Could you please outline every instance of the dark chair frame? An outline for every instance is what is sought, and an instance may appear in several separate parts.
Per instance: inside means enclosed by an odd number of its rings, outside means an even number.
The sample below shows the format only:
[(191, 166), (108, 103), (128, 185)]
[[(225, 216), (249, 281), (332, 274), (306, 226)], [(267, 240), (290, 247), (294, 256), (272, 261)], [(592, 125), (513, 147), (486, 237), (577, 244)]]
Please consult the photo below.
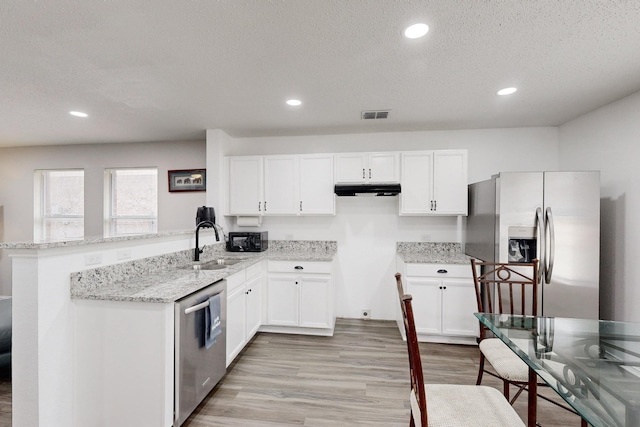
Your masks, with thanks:
[[(477, 302), (478, 311), (482, 313), (503, 314), (537, 315), (538, 311), (538, 280), (539, 276), (538, 260), (534, 259), (531, 263), (506, 263), (483, 262), (471, 258), (471, 263)], [(513, 381), (505, 379), (485, 368), (485, 355), (480, 351), (479, 370), (476, 385), (480, 385), (485, 372), (503, 381), (503, 394), (512, 405), (526, 387), (528, 382)], [(479, 343), (486, 338), (493, 337), (487, 327), (480, 323)], [(518, 390), (515, 396), (510, 401), (510, 385), (514, 385)], [(521, 272), (525, 269), (531, 269), (531, 276)]]

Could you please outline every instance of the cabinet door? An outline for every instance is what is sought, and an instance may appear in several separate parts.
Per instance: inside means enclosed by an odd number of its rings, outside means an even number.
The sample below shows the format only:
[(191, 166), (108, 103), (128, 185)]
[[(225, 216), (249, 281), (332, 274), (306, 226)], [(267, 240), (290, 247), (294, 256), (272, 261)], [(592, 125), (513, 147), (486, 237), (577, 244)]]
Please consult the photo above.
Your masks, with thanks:
[(246, 343), (246, 322), (245, 299), (245, 286), (240, 286), (227, 296), (227, 315), (226, 338), (226, 351), (227, 349), (226, 365), (228, 366), (239, 353)]
[(418, 278), (407, 277), (406, 282), (406, 293), (411, 294), (413, 298), (412, 302), (417, 333), (436, 334), (440, 334), (442, 330), (442, 283), (440, 279)]
[[(468, 185), (467, 170), (467, 152), (463, 150), (444, 150), (434, 152), (433, 182), (434, 188), (435, 213), (441, 215), (467, 215), (468, 207), (468, 193), (467, 189)], [(404, 186), (402, 190), (404, 193)]]
[(422, 215), (431, 213), (433, 196), (433, 151), (424, 151), (426, 152), (406, 153), (402, 153), (401, 158), (401, 178), (400, 211), (400, 215)]
[(246, 303), (246, 338), (247, 342), (254, 336), (261, 324), (262, 312), (262, 276), (257, 276), (247, 282), (245, 287)]
[(477, 310), (477, 304), (475, 292), (472, 281), (445, 279), (442, 283), (444, 289), (442, 301), (443, 309), (443, 314), (442, 333), (447, 335), (478, 336), (479, 323), (474, 314)]
[(324, 214), (335, 215), (335, 209), (334, 177), (333, 172), (333, 155), (328, 154), (322, 155), (304, 155), (300, 156), (300, 196), (299, 213), (303, 215), (312, 214), (319, 215)]
[(259, 215), (262, 213), (263, 191), (263, 159), (259, 156), (244, 156), (240, 157), (229, 157), (229, 187), (229, 214), (234, 215)]
[(267, 317), (269, 325), (298, 326), (298, 282), (297, 275), (289, 274), (268, 274), (267, 297)]
[(263, 214), (269, 215), (297, 214), (299, 202), (298, 187), (298, 181), (299, 177), (298, 168), (298, 156), (264, 156), (264, 191), (265, 197), (263, 209)]
[(335, 155), (335, 183), (362, 183), (366, 181), (367, 157), (366, 153), (341, 153)]
[(299, 312), (300, 326), (308, 327), (327, 328), (331, 328), (331, 318), (332, 312), (331, 307), (330, 276), (305, 276), (299, 278)]
[(368, 156), (368, 166), (366, 172), (366, 179), (371, 183), (386, 183), (390, 182), (395, 183), (399, 182), (400, 174), (399, 154), (396, 152), (385, 152), (381, 153), (370, 153)]

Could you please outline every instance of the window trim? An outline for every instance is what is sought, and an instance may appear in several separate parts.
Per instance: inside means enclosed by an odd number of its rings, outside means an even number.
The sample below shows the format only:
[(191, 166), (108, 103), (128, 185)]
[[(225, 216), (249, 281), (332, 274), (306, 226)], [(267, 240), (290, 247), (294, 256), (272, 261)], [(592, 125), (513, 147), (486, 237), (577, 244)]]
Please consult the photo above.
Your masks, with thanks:
[[(65, 240), (61, 238), (50, 239), (46, 237), (48, 231), (46, 225), (46, 219), (66, 219), (64, 218), (75, 219), (82, 218), (84, 223), (85, 215), (73, 215), (51, 214), (45, 213), (47, 189), (47, 185), (46, 174), (52, 172), (82, 172), (83, 183), (85, 176), (85, 170), (82, 168), (62, 168), (58, 169), (34, 169), (34, 210), (33, 233), (34, 241)], [(71, 240), (83, 239), (85, 234), (84, 226), (83, 225), (82, 235), (77, 237), (65, 238)], [(83, 191), (83, 204), (85, 195)]]
[[(103, 237), (115, 237), (145, 234), (152, 234), (157, 233), (158, 227), (159, 186), (158, 179), (158, 167), (154, 166), (146, 167), (117, 167), (104, 169), (103, 216)], [(156, 173), (156, 216), (138, 215), (113, 215), (113, 173), (119, 171), (124, 171), (127, 170), (154, 170)], [(123, 233), (118, 234), (113, 231), (114, 221), (121, 219), (146, 219), (152, 221), (153, 231), (146, 233), (137, 233), (133, 234)]]

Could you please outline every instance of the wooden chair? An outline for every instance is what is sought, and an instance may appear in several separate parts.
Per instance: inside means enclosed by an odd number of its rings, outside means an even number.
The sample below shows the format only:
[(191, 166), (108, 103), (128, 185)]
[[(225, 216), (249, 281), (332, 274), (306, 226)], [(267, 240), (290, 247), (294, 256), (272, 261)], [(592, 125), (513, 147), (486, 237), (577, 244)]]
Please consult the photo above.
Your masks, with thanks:
[[(530, 263), (503, 263), (481, 262), (471, 259), (478, 311), (483, 313), (537, 315), (539, 294), (538, 289), (538, 259)], [(510, 349), (499, 338), (494, 338), (485, 326), (480, 322), (480, 332), (479, 341), (480, 357), (479, 370), (476, 384), (480, 385), (485, 372), (503, 381), (503, 393), (508, 401), (510, 397), (510, 386), (514, 385), (518, 389), (514, 397), (510, 401), (511, 405), (516, 400), (528, 384), (528, 366)], [(495, 373), (485, 368), (485, 360), (495, 369)]]
[[(495, 389), (490, 387), (469, 385), (442, 385), (430, 384), (425, 386), (421, 361), (411, 302), (413, 297), (404, 294), (400, 274), (395, 274), (400, 301), (407, 341), (409, 360), (411, 387), (410, 400), (411, 411), (410, 426), (427, 427), (512, 427), (525, 426), (522, 421), (506, 399)], [(426, 403), (429, 396), (429, 404)]]

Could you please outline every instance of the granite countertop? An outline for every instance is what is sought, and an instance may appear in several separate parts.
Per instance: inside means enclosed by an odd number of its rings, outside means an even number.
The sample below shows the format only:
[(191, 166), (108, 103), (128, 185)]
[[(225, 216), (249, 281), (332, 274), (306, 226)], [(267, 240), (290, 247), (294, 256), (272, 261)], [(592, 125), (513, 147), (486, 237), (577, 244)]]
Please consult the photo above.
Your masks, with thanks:
[(397, 255), (406, 263), (444, 264), (470, 264), (470, 257), (464, 254), (460, 243), (442, 242), (397, 242)]
[(71, 298), (76, 299), (146, 302), (151, 303), (170, 303), (241, 271), (262, 260), (332, 261), (337, 251), (336, 242), (304, 241), (270, 241), (270, 247), (267, 251), (258, 253), (238, 252), (227, 252), (220, 249), (220, 244), (212, 251), (203, 253), (200, 264), (222, 258), (243, 260), (238, 263), (219, 270), (194, 270), (193, 265), (198, 263), (191, 261), (192, 250), (182, 251), (178, 253), (78, 272), (71, 275)]
[(83, 238), (57, 241), (33, 241), (11, 242), (0, 242), (0, 249), (47, 249), (82, 246), (116, 242), (132, 241), (158, 238), (177, 237), (192, 236), (194, 232), (191, 228), (190, 230), (180, 230), (170, 231), (148, 234), (144, 234), (110, 237), (95, 236), (93, 237), (87, 236)]

